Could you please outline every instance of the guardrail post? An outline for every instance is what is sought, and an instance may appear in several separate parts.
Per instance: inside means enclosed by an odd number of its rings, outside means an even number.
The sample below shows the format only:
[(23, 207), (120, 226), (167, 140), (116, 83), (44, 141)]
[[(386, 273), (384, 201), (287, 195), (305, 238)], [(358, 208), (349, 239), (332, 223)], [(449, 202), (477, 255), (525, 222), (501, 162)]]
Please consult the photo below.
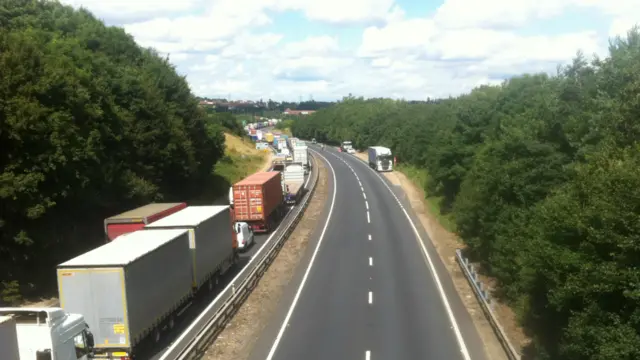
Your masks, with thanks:
[(463, 256), (460, 249), (456, 249), (456, 259), (464, 274), (481, 304), (483, 311), (488, 319), (503, 347), (507, 355), (510, 360), (520, 360), (521, 356), (511, 343), (501, 325), (493, 312), (493, 303), (490, 297), (489, 291), (478, 278), (478, 275), (473, 264), (471, 264), (467, 258)]

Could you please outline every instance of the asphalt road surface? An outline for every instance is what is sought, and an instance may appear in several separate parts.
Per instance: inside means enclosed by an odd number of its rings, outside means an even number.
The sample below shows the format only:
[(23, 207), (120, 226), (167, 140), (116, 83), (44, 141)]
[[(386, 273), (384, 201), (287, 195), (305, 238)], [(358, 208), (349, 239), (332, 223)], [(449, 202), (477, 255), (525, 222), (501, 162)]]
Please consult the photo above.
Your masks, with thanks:
[[(198, 296), (196, 301), (179, 317), (173, 330), (165, 335), (158, 344), (152, 343), (149, 338), (141, 347), (141, 352), (137, 359), (146, 360), (144, 359), (153, 360), (159, 359), (166, 350), (170, 347), (172, 343), (206, 307), (208, 304), (214, 300), (220, 290), (224, 289), (227, 285), (247, 264), (259, 249), (264, 246), (269, 238), (282, 232), (285, 227), (283, 224), (289, 224), (292, 220), (290, 211), (280, 223), (277, 229), (267, 234), (255, 234), (255, 243), (245, 251), (240, 253), (240, 260), (237, 267), (227, 272), (218, 285), (219, 290), (211, 293), (206, 293)], [(312, 169), (310, 173), (305, 179), (305, 189), (309, 186), (309, 179), (315, 176), (316, 169)]]
[[(481, 341), (443, 265), (421, 227), (413, 228), (417, 223), (409, 205), (403, 202), (400, 192), (353, 155), (338, 152), (329, 148), (311, 147), (321, 154), (316, 159), (328, 161), (332, 188), (330, 194), (335, 190), (335, 197), (328, 199), (326, 209), (327, 223), (319, 225), (310, 242), (303, 260), (278, 309), (263, 332), (251, 354), (250, 360), (327, 360), (379, 359), (390, 360), (484, 360)], [(434, 277), (434, 269), (444, 277)]]

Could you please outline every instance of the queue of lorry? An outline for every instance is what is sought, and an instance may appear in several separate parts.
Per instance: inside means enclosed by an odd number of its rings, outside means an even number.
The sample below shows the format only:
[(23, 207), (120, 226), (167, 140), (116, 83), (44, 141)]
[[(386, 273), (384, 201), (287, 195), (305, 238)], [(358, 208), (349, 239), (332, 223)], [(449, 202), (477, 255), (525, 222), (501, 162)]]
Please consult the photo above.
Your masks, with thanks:
[[(310, 164), (308, 154), (308, 147), (305, 142), (297, 138), (286, 135), (276, 131), (272, 131), (262, 135), (265, 140), (256, 142), (257, 147), (261, 143), (266, 146), (270, 146), (276, 151), (271, 168), (282, 173), (281, 184), (285, 197), (285, 203), (289, 205), (295, 205), (300, 198), (303, 189), (304, 177), (309, 172)], [(229, 200), (233, 204), (233, 190), (230, 189)], [(261, 231), (262, 226), (252, 227), (256, 231)]]
[(185, 203), (153, 203), (104, 219), (105, 244), (58, 265), (56, 269), (60, 308), (0, 308), (0, 348), (4, 360), (134, 359), (144, 341), (150, 340), (158, 342), (165, 331), (172, 331), (178, 319), (200, 294), (214, 291), (222, 276), (237, 263), (240, 251), (247, 247), (255, 232), (268, 232), (274, 229), (285, 214), (287, 204), (291, 204), (291, 193), (299, 194), (304, 178), (301, 165), (297, 169), (289, 167), (281, 171), (257, 172), (231, 186), (230, 205), (189, 206)]

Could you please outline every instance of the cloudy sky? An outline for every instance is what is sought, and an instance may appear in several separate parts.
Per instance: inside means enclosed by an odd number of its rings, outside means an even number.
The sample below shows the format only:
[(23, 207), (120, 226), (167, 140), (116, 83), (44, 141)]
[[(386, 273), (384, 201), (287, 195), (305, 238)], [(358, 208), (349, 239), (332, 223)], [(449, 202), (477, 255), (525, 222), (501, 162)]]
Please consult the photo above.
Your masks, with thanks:
[(579, 49), (586, 54), (606, 54), (609, 36), (624, 35), (640, 18), (640, 0), (319, 0), (62, 0), (63, 3), (86, 7), (108, 24), (122, 26), (142, 45), (155, 47), (161, 53), (168, 54), (180, 73), (186, 75), (196, 95), (237, 99), (307, 100), (311, 95), (315, 100), (334, 100), (351, 93), (357, 96), (421, 99), (460, 94), (481, 84), (494, 83), (523, 72), (554, 71), (558, 64), (569, 62)]

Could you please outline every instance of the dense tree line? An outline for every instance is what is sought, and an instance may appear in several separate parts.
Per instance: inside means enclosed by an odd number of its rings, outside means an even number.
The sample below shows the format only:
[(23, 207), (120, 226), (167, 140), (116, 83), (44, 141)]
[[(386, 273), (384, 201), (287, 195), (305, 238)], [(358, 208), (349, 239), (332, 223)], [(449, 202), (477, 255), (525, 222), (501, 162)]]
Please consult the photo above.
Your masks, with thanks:
[(208, 107), (209, 108), (204, 108), (207, 114), (207, 119), (209, 124), (218, 125), (222, 126), (226, 130), (230, 133), (239, 136), (245, 136), (246, 134), (243, 127), (241, 122), (232, 112), (224, 111), (217, 111), (217, 109)]
[(335, 106), (294, 122), (292, 130), (295, 135), (331, 143), (349, 139), (360, 149), (373, 145), (389, 146), (394, 151), (400, 162), (424, 169), (429, 173), (425, 191), (442, 199), (441, 210), (454, 218), (457, 232), (468, 247), (469, 252), (499, 283), (500, 293), (517, 311), (523, 324), (532, 334), (533, 342), (526, 352), (526, 358), (574, 360), (583, 359), (615, 360), (640, 358), (640, 122), (640, 34), (636, 27), (626, 38), (611, 40), (608, 58), (588, 60), (580, 53), (570, 65), (561, 67), (556, 76), (537, 74), (515, 77), (498, 86), (482, 86), (465, 95), (424, 104), (413, 104), (385, 99), (364, 100), (347, 96)]
[(31, 0), (3, 0), (0, 6), (0, 169), (0, 301), (13, 302), (21, 296), (43, 291), (42, 284), (56, 285), (53, 265), (103, 242), (102, 218), (151, 201), (183, 201), (198, 197), (201, 191), (210, 185), (215, 164), (225, 151), (221, 124), (207, 119), (184, 78), (178, 75), (172, 65), (153, 50), (141, 48), (120, 28), (106, 26), (86, 10), (76, 10), (53, 1)]

